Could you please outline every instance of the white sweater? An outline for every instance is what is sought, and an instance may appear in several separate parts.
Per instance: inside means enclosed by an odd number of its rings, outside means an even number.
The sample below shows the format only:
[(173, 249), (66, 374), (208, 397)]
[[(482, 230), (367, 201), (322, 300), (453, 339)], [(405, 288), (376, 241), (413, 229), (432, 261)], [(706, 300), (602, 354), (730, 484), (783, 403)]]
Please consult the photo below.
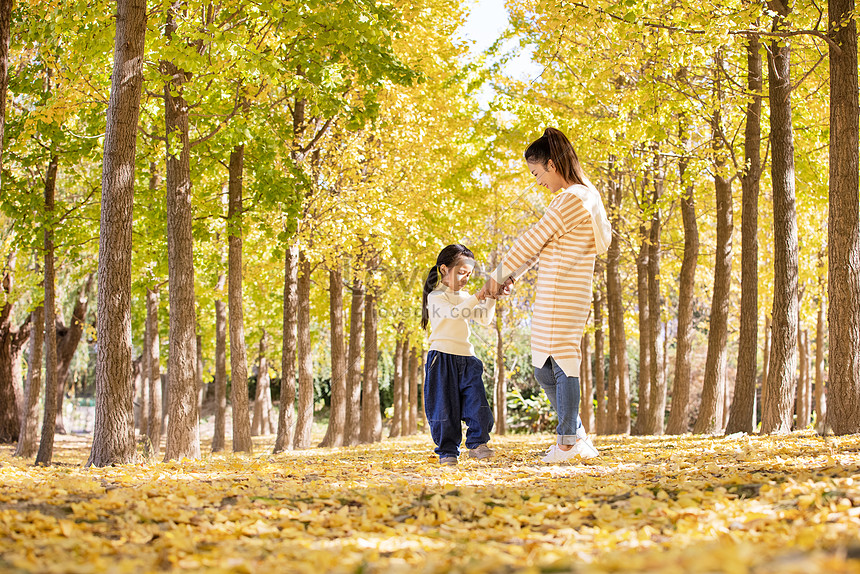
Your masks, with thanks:
[(441, 285), (428, 295), (428, 309), (431, 332), (429, 337), (430, 349), (454, 355), (467, 356), (474, 356), (474, 349), (469, 339), (471, 332), (467, 321), (471, 319), (488, 326), (494, 317), (495, 309), (495, 299), (487, 298), (484, 302), (479, 302), (476, 296), (463, 291), (453, 291), (445, 285)]

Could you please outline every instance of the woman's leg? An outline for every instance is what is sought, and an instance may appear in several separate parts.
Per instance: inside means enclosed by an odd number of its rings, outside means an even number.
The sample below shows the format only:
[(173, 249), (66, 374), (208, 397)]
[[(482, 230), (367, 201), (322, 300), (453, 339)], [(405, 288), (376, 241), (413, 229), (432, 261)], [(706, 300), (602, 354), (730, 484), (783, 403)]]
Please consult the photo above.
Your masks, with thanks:
[(437, 447), (434, 452), (441, 457), (459, 457), (459, 447), (462, 437), (460, 418), (460, 396), (458, 388), (458, 369), (453, 356), (432, 349), (428, 354), (425, 369), (425, 381), (424, 388), (425, 410), (433, 440)]
[(488, 442), (490, 438), (489, 434), (493, 427), (494, 421), (492, 411), (489, 406), (482, 378), (483, 368), (481, 361), (474, 357), (464, 357), (464, 368), (460, 381), (460, 389), (462, 416), (467, 425), (466, 442), (466, 448), (473, 449)]
[(579, 415), (580, 389), (578, 377), (568, 377), (550, 356), (542, 368), (535, 368), (535, 377), (540, 385), (544, 390), (559, 421), (557, 426), (558, 444), (563, 445), (573, 445), (576, 441), (578, 432), (585, 434)]
[(584, 432), (579, 414), (580, 394), (580, 387), (579, 378), (567, 376), (558, 364), (550, 356), (554, 378), (556, 382), (556, 409), (559, 419), (559, 423), (557, 431), (559, 445), (572, 445), (576, 442), (578, 433), (582, 430)]

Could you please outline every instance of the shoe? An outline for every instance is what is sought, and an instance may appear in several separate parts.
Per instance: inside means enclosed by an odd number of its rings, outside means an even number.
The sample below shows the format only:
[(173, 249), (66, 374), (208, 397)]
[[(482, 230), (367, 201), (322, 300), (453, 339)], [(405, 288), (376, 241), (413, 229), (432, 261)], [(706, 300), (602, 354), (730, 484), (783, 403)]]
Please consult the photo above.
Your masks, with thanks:
[(446, 456), (444, 457), (440, 457), (439, 461), (440, 465), (455, 466), (459, 463), (457, 457), (453, 456)]
[(546, 463), (562, 462), (576, 460), (582, 460), (592, 458), (599, 456), (598, 452), (591, 443), (589, 439), (579, 439), (570, 450), (565, 451), (560, 449), (558, 445), (553, 445), (549, 450), (547, 455), (541, 460)]
[(495, 451), (488, 447), (487, 444), (482, 444), (477, 447), (473, 449), (469, 449), (469, 457), (477, 459), (486, 459), (491, 458), (495, 455)]

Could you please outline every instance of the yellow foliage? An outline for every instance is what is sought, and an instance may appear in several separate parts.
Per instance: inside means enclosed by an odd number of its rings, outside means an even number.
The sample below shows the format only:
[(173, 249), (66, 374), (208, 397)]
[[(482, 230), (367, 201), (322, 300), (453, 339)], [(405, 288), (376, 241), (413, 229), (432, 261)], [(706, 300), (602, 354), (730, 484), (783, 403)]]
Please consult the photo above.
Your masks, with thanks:
[[(33, 467), (11, 456), (11, 448), (0, 451), (0, 570), (27, 572), (142, 572), (174, 569), (191, 572), (562, 572), (853, 572), (860, 572), (860, 437), (821, 439), (806, 432), (784, 437), (600, 437), (596, 442), (602, 457), (582, 463), (547, 465), (538, 462), (552, 435), (493, 437), (498, 456), (488, 464), (463, 457), (455, 469), (437, 465), (428, 436), (401, 438), (370, 446), (290, 452), (273, 456), (216, 455), (201, 461), (188, 460), (97, 469), (64, 464), (47, 468)], [(85, 461), (87, 445), (79, 438), (78, 449), (62, 449), (60, 460)]]

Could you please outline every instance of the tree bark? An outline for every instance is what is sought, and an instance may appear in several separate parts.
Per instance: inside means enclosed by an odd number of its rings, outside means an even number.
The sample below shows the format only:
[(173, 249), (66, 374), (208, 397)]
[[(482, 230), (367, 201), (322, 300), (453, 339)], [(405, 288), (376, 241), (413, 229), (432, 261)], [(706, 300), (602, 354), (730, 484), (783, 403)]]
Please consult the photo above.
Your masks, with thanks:
[(645, 430), (651, 435), (662, 435), (664, 431), (666, 392), (666, 383), (662, 368), (662, 359), (657, 339), (660, 329), (661, 309), (662, 305), (659, 279), (661, 250), (660, 240), (661, 230), (661, 215), (659, 204), (663, 192), (664, 176), (658, 159), (656, 163), (654, 188), (652, 201), (653, 209), (651, 218), (647, 275), (648, 281), (649, 313), (649, 329), (648, 348), (650, 365), (649, 380), (650, 390)]
[(257, 377), (257, 381), (253, 412), (253, 418), (251, 428), (252, 437), (272, 433), (274, 429), (271, 420), (271, 409), (272, 411), (271, 399), (270, 380), (268, 370), (267, 347), (266, 341), (267, 333), (263, 328), (259, 344)]
[[(606, 412), (607, 404), (605, 389), (604, 358), (604, 336), (603, 313), (604, 298), (602, 281), (598, 279), (595, 283), (595, 289), (593, 293), (593, 300), (595, 335), (595, 344), (593, 378), (596, 397), (595, 429), (597, 434), (607, 434), (607, 416)], [(597, 264), (596, 272), (597, 278), (602, 278), (603, 274), (602, 265)]]
[(725, 152), (722, 135), (721, 107), (723, 100), (722, 77), (722, 56), (718, 52), (715, 57), (714, 86), (715, 111), (712, 116), (712, 150), (716, 204), (716, 233), (714, 281), (709, 323), (708, 343), (701, 404), (693, 432), (697, 434), (714, 434), (722, 431), (724, 396), (726, 391), (727, 343), (727, 330), (729, 299), (731, 283), (733, 213), (731, 181), (726, 179), (723, 174)]
[[(675, 435), (687, 432), (689, 423), (692, 350), (692, 328), (694, 304), (695, 276), (699, 252), (699, 235), (696, 218), (695, 208), (694, 185), (688, 185), (681, 199), (681, 208), (684, 230), (684, 251), (679, 280), (677, 340), (675, 363), (675, 379), (673, 383), (671, 407), (666, 429), (667, 434)], [(683, 182), (688, 161), (682, 160), (679, 165), (680, 177)]]
[(716, 256), (714, 272), (714, 287), (711, 306), (708, 339), (708, 350), (706, 358), (702, 401), (693, 432), (697, 434), (713, 434), (722, 431), (724, 396), (726, 386), (727, 342), (727, 326), (731, 272), (732, 197), (730, 182), (716, 174), (715, 179), (717, 210), (717, 227)]
[(243, 216), (242, 195), (244, 155), (244, 145), (238, 145), (232, 150), (229, 163), (228, 208), (228, 293), (231, 371), (232, 433), (233, 452), (252, 452), (252, 447), (249, 406), (247, 365), (244, 326), (244, 310), (242, 284), (242, 254)]
[(830, 116), (828, 245), (829, 259), (829, 300), (828, 319), (832, 335), (829, 339), (829, 370), (827, 423), (837, 435), (860, 433), (860, 201), (858, 197), (858, 141), (858, 79), (857, 38), (854, 0), (828, 0), (829, 36), (840, 46), (841, 54), (830, 48)]
[(0, 305), (0, 443), (9, 444), (18, 440), (21, 424), (21, 408), (24, 402), (21, 385), (21, 358), (23, 347), (30, 335), (31, 326), (29, 318), (18, 328), (11, 323), (13, 305), (10, 301), (14, 280), (15, 255), (13, 251), (8, 258), (2, 281), (2, 289), (5, 302)]
[(823, 434), (826, 429), (825, 422), (827, 419), (827, 397), (824, 386), (824, 332), (825, 328), (824, 319), (824, 286), (822, 279), (821, 293), (818, 300), (818, 323), (815, 330), (815, 429), (818, 434)]
[(361, 406), (361, 357), (363, 333), (364, 293), (364, 287), (362, 282), (358, 277), (354, 277), (351, 289), (352, 295), (350, 313), (350, 323), (349, 340), (347, 356), (347, 396), (344, 444), (349, 447), (358, 444), (360, 440)]
[(398, 334), (395, 344), (395, 350), (393, 360), (393, 379), (392, 386), (393, 404), (391, 425), (389, 431), (389, 438), (395, 438), (405, 434), (405, 428), (402, 422), (404, 409), (403, 395), (404, 381), (403, 357), (404, 351), (404, 343), (399, 334), (402, 326), (398, 327)]
[(748, 102), (746, 112), (744, 152), (746, 168), (742, 180), (741, 294), (738, 354), (735, 387), (726, 433), (731, 434), (739, 432), (752, 433), (756, 426), (756, 392), (758, 305), (758, 203), (761, 169), (760, 148), (761, 144), (762, 64), (758, 37), (752, 35), (747, 43), (748, 81)]
[(93, 276), (91, 273), (86, 279), (83, 286), (79, 289), (68, 327), (58, 314), (57, 327), (57, 385), (58, 389), (57, 398), (57, 416), (55, 432), (59, 434), (66, 434), (63, 420), (62, 409), (71, 362), (79, 344), (83, 334)]
[[(795, 201), (794, 152), (791, 112), (790, 44), (788, 40), (773, 41), (768, 53), (770, 117), (772, 156), (771, 164), (773, 187), (774, 273), (770, 371), (763, 406), (761, 434), (781, 434), (791, 431), (792, 406), (797, 365), (798, 245)], [(787, 14), (775, 18), (775, 28), (779, 28)]]
[(335, 265), (335, 268), (329, 271), (330, 313), (331, 377), (331, 398), (329, 423), (326, 434), (320, 446), (331, 447), (343, 447), (346, 417), (346, 359), (344, 345), (343, 312), (343, 277), (339, 266)]
[(287, 247), (285, 255), (285, 270), (284, 287), (281, 374), (280, 403), (277, 436), (274, 448), (274, 454), (292, 449), (294, 445), (295, 406), (296, 400), (296, 354), (297, 332), (298, 296), (298, 248), (295, 243)]
[(365, 352), (362, 408), (362, 425), (360, 437), (362, 443), (372, 443), (380, 441), (382, 436), (382, 429), (378, 377), (377, 321), (376, 298), (372, 292), (368, 291), (365, 297)]
[(151, 456), (157, 457), (160, 451), (163, 429), (163, 413), (162, 388), (160, 362), (160, 344), (158, 312), (160, 303), (158, 288), (147, 289), (146, 307), (147, 311), (147, 329), (150, 338), (146, 343), (146, 350), (148, 354), (149, 382), (149, 395), (150, 399), (147, 437)]
[(770, 316), (765, 313), (765, 324), (763, 350), (763, 362), (760, 387), (760, 397), (759, 404), (764, 405), (766, 397), (767, 385), (767, 381), (769, 376), (770, 354), (771, 326)]
[[(192, 189), (190, 174), (189, 108), (183, 96), (183, 83), (188, 75), (171, 62), (161, 62), (168, 79), (164, 87), (166, 138), (166, 190), (169, 292), (169, 311), (168, 422), (165, 460), (200, 457), (196, 379), (196, 322), (194, 284), (192, 217)], [(173, 38), (175, 5), (169, 8), (166, 32), (169, 41)]]
[(651, 361), (650, 353), (651, 325), (650, 317), (648, 269), (649, 250), (648, 246), (649, 236), (648, 230), (644, 223), (646, 217), (644, 209), (646, 205), (643, 188), (642, 210), (641, 214), (643, 222), (639, 228), (640, 246), (636, 261), (638, 309), (639, 343), (638, 411), (634, 426), (633, 433), (638, 435), (647, 434), (647, 413), (649, 408), (650, 396)]
[(0, 0), (0, 173), (2, 173), (2, 164), (3, 150), (5, 146), (5, 115), (8, 84), (8, 78), (9, 52), (11, 32), (11, 19), (14, 0)]
[(30, 320), (32, 324), (38, 326), (33, 328), (30, 344), (27, 379), (25, 391), (25, 402), (18, 442), (14, 456), (28, 458), (36, 454), (38, 447), (37, 439), (38, 425), (38, 410), (42, 378), (42, 356), (44, 337), (44, 307), (40, 304), (31, 314)]
[(582, 364), (580, 376), (581, 388), (580, 417), (586, 432), (594, 433), (594, 420), (592, 378), (591, 373), (590, 344), (590, 337), (587, 332), (583, 334), (581, 342), (581, 350)]
[[(39, 448), (36, 458), (36, 464), (50, 465), (52, 461), (55, 426), (57, 415), (57, 352), (56, 309), (53, 227), (53, 217), (58, 160), (57, 156), (53, 156), (48, 168), (44, 192), (45, 215), (47, 222), (44, 229), (44, 288), (45, 370), (45, 394), (44, 415)], [(123, 429), (130, 433), (132, 449), (134, 444), (133, 393), (128, 398), (129, 415), (131, 413), (130, 429)], [(128, 384), (130, 384), (130, 339), (129, 342)], [(130, 301), (130, 288), (126, 293)], [(97, 420), (99, 410), (97, 405)]]
[[(628, 433), (630, 429), (629, 384), (626, 356), (626, 335), (624, 327), (624, 311), (622, 299), (623, 294), (619, 268), (621, 252), (618, 236), (621, 223), (620, 214), (623, 190), (617, 174), (610, 181), (609, 189), (610, 203), (610, 214), (613, 231), (613, 236), (607, 254), (606, 272), (607, 276), (606, 282), (608, 309), (610, 348), (609, 388), (607, 418), (607, 432), (614, 434)], [(611, 167), (610, 172), (615, 168)]]
[[(216, 299), (215, 304), (215, 403), (215, 420), (212, 447), (212, 452), (219, 452), (224, 450), (226, 445), (226, 409), (227, 405), (226, 390), (227, 378), (226, 374), (227, 312), (226, 306), (221, 299)], [(218, 278), (219, 292), (223, 287), (226, 277), (222, 274)]]
[(302, 250), (299, 255), (298, 288), (297, 294), (298, 300), (297, 333), (298, 367), (298, 408), (294, 447), (298, 449), (308, 449), (311, 445), (311, 434), (313, 419), (313, 410), (314, 402), (312, 350), (311, 345), (310, 326), (311, 265)]
[[(494, 433), (498, 435), (507, 435), (506, 409), (507, 383), (505, 365), (505, 355), (503, 331), (504, 305), (497, 304), (495, 319), (496, 341), (495, 366), (494, 373), (494, 411), (495, 426)], [(420, 401), (420, 396), (415, 398)]]
[(409, 351), (409, 367), (410, 371), (409, 378), (409, 392), (408, 425), (407, 434), (412, 435), (417, 433), (418, 387), (419, 373), (421, 366), (421, 358), (422, 354), (420, 348), (416, 346)]
[(809, 426), (810, 420), (810, 412), (808, 407), (811, 403), (810, 398), (809, 378), (808, 373), (808, 341), (806, 331), (798, 329), (798, 336), (799, 368), (798, 380), (795, 404), (795, 421), (794, 428), (797, 430), (802, 430)]

